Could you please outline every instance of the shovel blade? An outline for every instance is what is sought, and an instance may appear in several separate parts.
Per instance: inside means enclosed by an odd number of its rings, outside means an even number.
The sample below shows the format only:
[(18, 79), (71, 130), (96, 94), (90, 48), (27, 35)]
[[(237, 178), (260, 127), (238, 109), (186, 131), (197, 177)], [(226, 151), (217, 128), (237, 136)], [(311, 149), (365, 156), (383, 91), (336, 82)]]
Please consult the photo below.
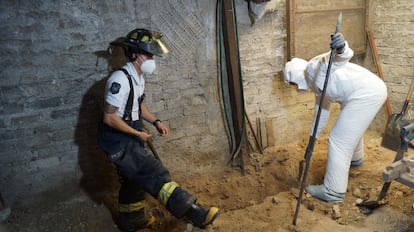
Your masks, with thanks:
[(406, 121), (402, 115), (403, 114), (397, 113), (399, 114), (393, 114), (389, 117), (384, 133), (381, 143), (381, 146), (397, 152), (400, 147), (401, 143), (400, 133), (401, 129), (402, 128), (410, 123), (407, 119)]
[(364, 201), (362, 202), (357, 204), (358, 207), (362, 207), (372, 210), (376, 209), (386, 204), (385, 202), (379, 201)]
[(356, 204), (359, 208), (362, 213), (367, 215), (372, 213), (375, 209), (377, 209), (386, 204), (385, 202), (376, 200), (378, 201), (364, 201), (360, 203)]

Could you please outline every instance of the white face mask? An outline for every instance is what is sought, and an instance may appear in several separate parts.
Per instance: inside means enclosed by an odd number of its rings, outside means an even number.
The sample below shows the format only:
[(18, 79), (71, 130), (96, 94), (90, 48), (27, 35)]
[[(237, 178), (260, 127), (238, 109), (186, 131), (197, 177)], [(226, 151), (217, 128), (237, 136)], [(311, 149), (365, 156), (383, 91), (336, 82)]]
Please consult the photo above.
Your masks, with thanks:
[(156, 68), (156, 65), (154, 60), (152, 59), (148, 59), (150, 60), (145, 60), (141, 65), (140, 67), (142, 72), (145, 73), (152, 74)]

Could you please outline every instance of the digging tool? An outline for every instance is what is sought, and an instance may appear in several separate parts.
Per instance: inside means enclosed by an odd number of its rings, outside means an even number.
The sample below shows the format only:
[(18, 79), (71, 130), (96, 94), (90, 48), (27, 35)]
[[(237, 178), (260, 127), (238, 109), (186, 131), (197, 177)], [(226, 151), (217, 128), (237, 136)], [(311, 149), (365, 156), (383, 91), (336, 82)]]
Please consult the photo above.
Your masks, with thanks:
[[(298, 215), (305, 186), (307, 176), (309, 169), (312, 154), (317, 133), (320, 116), (322, 109), (324, 99), (328, 83), (331, 68), (334, 56), (336, 53), (335, 49), (331, 49), (330, 56), (326, 73), (323, 89), (322, 91), (318, 109), (312, 135), (310, 136), (308, 145), (305, 152), (304, 158), (305, 160), (300, 162), (300, 166), (299, 169), (304, 171), (303, 173), (299, 173), (300, 189), (298, 198), (294, 217), (293, 221), (293, 225), (296, 225)], [(337, 20), (335, 34), (339, 32), (342, 21), (342, 11), (339, 15)], [(303, 170), (303, 164), (305, 166)]]
[(411, 100), (412, 94), (414, 90), (414, 79), (413, 79), (410, 86), (408, 93), (403, 105), (401, 112), (393, 114), (388, 118), (387, 123), (382, 140), (381, 145), (382, 146), (391, 150), (397, 151), (400, 147), (401, 140), (399, 135), (401, 128), (402, 128), (410, 123), (409, 121), (404, 118), (406, 112), (409, 104)]
[[(401, 128), (399, 135), (400, 137), (400, 144), (398, 150), (394, 159), (393, 163), (400, 160), (404, 157), (404, 154), (408, 147), (409, 142), (414, 139), (414, 123), (412, 123)], [(377, 200), (371, 201), (364, 201), (356, 205), (359, 207), (362, 207), (367, 208), (371, 210), (373, 210), (385, 204), (381, 202), (386, 195), (388, 191), (391, 184), (391, 181), (385, 183), (384, 184), (377, 198)]]
[(147, 144), (154, 156), (158, 161), (160, 161), (161, 164), (162, 162), (156, 150), (155, 149), (155, 148), (152, 143), (152, 139), (148, 139), (150, 140), (147, 140)]
[[(151, 151), (156, 159), (162, 163), (162, 162), (156, 150), (155, 151), (155, 147), (154, 147), (152, 142), (152, 138), (153, 137), (149, 138), (146, 142)], [(143, 130), (148, 133), (149, 133), (149, 130), (148, 129), (144, 127)]]

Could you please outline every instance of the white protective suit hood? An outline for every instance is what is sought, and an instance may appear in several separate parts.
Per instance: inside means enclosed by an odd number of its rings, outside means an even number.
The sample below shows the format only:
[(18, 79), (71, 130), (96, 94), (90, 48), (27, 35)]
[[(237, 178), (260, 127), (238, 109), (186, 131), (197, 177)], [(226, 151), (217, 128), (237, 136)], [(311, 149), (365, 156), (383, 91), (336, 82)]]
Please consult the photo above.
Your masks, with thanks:
[(305, 71), (308, 63), (306, 60), (298, 58), (293, 58), (292, 60), (286, 63), (284, 71), (284, 79), (285, 83), (295, 83), (298, 87), (299, 90), (309, 90), (309, 87), (306, 81), (305, 76)]

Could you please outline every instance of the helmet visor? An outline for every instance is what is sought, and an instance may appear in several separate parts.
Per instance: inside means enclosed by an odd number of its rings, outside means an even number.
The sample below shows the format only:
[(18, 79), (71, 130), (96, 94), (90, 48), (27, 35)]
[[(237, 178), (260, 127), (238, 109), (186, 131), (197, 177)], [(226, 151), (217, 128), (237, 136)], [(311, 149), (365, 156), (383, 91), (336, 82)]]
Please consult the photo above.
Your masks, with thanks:
[(138, 44), (141, 49), (147, 52), (155, 55), (160, 56), (170, 53), (170, 49), (168, 45), (162, 38), (162, 36), (163, 36), (161, 32), (151, 31), (150, 31), (152, 36), (150, 38), (147, 36), (143, 36)]

